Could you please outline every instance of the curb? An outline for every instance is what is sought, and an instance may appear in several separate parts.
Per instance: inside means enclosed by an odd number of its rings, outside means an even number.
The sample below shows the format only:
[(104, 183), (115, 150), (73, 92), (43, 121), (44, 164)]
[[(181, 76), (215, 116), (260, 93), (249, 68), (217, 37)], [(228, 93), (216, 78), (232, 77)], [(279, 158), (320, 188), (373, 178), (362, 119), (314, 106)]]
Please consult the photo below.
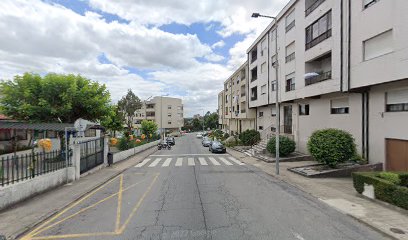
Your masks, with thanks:
[[(128, 167), (114, 174), (110, 177), (104, 181), (99, 183), (79, 196), (75, 198), (75, 199), (64, 205), (59, 208), (51, 213), (44, 216), (39, 220), (35, 223), (31, 224), (27, 226), (23, 229), (14, 234), (7, 238), (8, 239), (16, 239), (20, 238), (27, 233), (32, 229), (39, 225), (43, 222), (59, 213), (62, 209), (64, 209), (68, 207), (75, 202), (79, 200), (99, 187), (108, 182), (112, 179), (123, 173), (131, 167)], [(152, 146), (151, 148), (146, 149), (138, 153), (142, 153), (156, 146)], [(128, 158), (117, 163), (121, 163), (126, 161), (130, 159), (131, 157)], [(153, 153), (157, 151), (157, 147), (156, 149)], [(60, 185), (63, 186), (65, 185)]]
[[(367, 226), (368, 227), (384, 236), (388, 237), (394, 240), (400, 240), (400, 239), (382, 230), (377, 228), (364, 220), (343, 212), (334, 207), (331, 206), (327, 204), (322, 201), (319, 201), (319, 198), (313, 194), (307, 191), (306, 191), (293, 183), (286, 180), (281, 177), (273, 175), (265, 171), (261, 168), (257, 167), (259, 169), (263, 172), (270, 176), (283, 182), (307, 194), (311, 196), (320, 202), (323, 203), (333, 209), (340, 213), (350, 217)], [(230, 149), (239, 152), (241, 152), (234, 149)], [(248, 157), (252, 157), (256, 159), (259, 159), (252, 156)], [(229, 153), (232, 155), (230, 150)], [(243, 157), (245, 158), (249, 156), (247, 156)], [(236, 157), (238, 156), (233, 156)]]

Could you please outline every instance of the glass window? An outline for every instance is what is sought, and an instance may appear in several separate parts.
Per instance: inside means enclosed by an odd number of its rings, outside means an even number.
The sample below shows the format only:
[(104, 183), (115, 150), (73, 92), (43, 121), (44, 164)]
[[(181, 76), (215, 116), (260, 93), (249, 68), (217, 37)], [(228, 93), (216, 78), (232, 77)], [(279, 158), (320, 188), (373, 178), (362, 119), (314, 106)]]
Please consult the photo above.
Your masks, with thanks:
[(309, 115), (309, 104), (299, 104), (299, 115)]
[(271, 84), (271, 91), (276, 91), (276, 80), (274, 81), (272, 81)]
[(331, 114), (348, 114), (349, 112), (349, 104), (347, 96), (346, 98), (342, 98), (334, 99), (331, 100)]
[(262, 86), (261, 87), (261, 95), (262, 95), (266, 94), (267, 88), (266, 84)]
[(400, 90), (396, 90), (390, 91), (386, 93), (386, 111), (389, 112), (397, 112), (408, 111), (408, 89), (402, 89)]
[(0, 141), (7, 141), (11, 140), (11, 130), (7, 129), (0, 129)]
[(265, 73), (266, 72), (266, 68), (267, 68), (266, 62), (264, 62), (261, 66), (261, 73)]

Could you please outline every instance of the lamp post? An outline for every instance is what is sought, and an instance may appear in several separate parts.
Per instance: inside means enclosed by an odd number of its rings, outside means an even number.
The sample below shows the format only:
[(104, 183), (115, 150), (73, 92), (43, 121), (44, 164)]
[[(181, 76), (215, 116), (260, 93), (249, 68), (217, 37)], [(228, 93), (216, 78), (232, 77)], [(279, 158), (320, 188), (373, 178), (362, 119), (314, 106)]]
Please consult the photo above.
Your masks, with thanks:
[(277, 35), (278, 31), (277, 18), (272, 16), (262, 15), (258, 13), (253, 13), (251, 17), (256, 18), (260, 17), (269, 18), (273, 19), (275, 22), (275, 32), (276, 30), (275, 39), (275, 55), (276, 61), (274, 65), (273, 66), (275, 69), (276, 85), (275, 89), (276, 95), (276, 130), (275, 128), (276, 133), (275, 136), (276, 148), (275, 152), (276, 152), (275, 158), (276, 166), (276, 174), (279, 175), (279, 164), (280, 156), (279, 152), (280, 146), (279, 147), (280, 126), (280, 115), (279, 94), (279, 86), (278, 75), (279, 77), (278, 71), (279, 67), (278, 58), (278, 50)]

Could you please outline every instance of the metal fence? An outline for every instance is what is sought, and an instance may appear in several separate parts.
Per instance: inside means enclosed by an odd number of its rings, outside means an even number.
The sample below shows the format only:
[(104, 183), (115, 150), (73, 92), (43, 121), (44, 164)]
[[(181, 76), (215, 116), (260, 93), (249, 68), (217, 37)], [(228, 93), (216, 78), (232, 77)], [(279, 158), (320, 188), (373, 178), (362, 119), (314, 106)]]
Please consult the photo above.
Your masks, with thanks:
[(80, 143), (80, 150), (81, 154), (80, 161), (80, 172), (81, 174), (88, 171), (104, 162), (104, 137), (100, 138), (83, 142)]
[[(41, 175), (58, 170), (66, 167), (66, 160), (64, 151), (58, 150), (48, 152), (39, 152), (14, 156), (2, 157), (0, 161), (0, 186), (4, 186)], [(71, 150), (68, 159), (68, 166), (72, 165), (71, 164), (71, 156), (72, 154)]]

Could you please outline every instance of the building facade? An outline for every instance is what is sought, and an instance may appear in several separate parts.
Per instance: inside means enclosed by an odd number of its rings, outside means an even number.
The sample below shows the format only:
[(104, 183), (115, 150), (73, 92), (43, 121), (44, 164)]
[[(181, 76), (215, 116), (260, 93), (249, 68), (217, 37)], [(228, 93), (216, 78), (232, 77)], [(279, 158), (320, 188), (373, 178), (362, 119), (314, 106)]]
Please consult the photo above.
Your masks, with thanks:
[(180, 131), (184, 124), (184, 117), (182, 100), (178, 98), (156, 96), (149, 101), (144, 101), (141, 109), (137, 111), (134, 120), (134, 128), (139, 129), (141, 126), (141, 122), (144, 120), (150, 120), (156, 122), (160, 131)]
[(246, 62), (237, 69), (224, 83), (224, 89), (219, 93), (218, 98), (218, 105), (219, 123), (222, 129), (226, 132), (230, 134), (238, 134), (248, 129), (255, 129), (255, 109), (248, 109), (248, 96), (247, 92), (248, 80), (248, 63)]
[[(297, 144), (297, 151), (307, 153), (307, 141), (313, 131), (325, 128), (336, 128), (346, 130), (354, 136), (358, 152), (371, 163), (383, 163), (386, 170), (408, 170), (408, 83), (408, 17), (405, 13), (408, 8), (408, 1), (402, 0), (383, 1), (379, 0), (357, 0), (353, 1), (323, 0), (291, 0), (277, 16), (277, 22), (273, 21), (247, 50), (248, 61), (248, 81), (246, 90), (249, 96), (247, 107), (255, 112), (255, 129), (261, 132), (262, 137), (270, 136), (279, 127), (282, 134), (293, 138)], [(276, 90), (280, 107), (280, 125), (276, 126)], [(224, 85), (224, 105), (233, 96)], [(224, 117), (230, 109), (223, 105)]]

